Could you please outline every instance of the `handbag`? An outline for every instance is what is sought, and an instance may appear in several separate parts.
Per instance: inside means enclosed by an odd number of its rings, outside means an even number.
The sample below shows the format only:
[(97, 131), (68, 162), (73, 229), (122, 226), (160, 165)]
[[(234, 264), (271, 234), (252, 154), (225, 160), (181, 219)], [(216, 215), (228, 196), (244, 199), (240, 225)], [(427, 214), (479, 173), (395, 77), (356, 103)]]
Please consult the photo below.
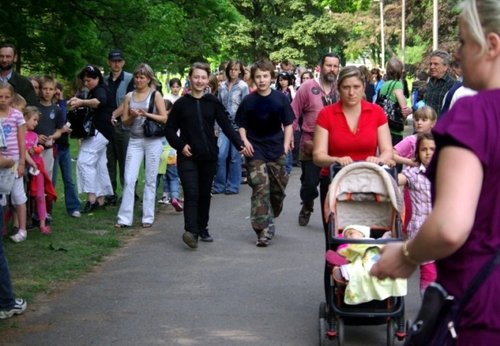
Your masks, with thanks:
[[(165, 128), (165, 124), (160, 123), (152, 119), (148, 118), (146, 118), (143, 123), (144, 135), (146, 137), (162, 137), (166, 134), (164, 134)], [(154, 103), (156, 90), (151, 93), (148, 110), (148, 113), (153, 113), (154, 109)]]
[(389, 88), (386, 95), (378, 95), (376, 102), (379, 106), (383, 108), (386, 115), (388, 119), (388, 123), (389, 127), (392, 131), (399, 132), (404, 131), (405, 121), (403, 117), (401, 108), (398, 102), (393, 102), (390, 98), (395, 87), (397, 82), (395, 80)]
[(464, 293), (461, 299), (450, 296), (440, 284), (436, 283), (431, 283), (426, 290), (423, 298), (422, 305), (415, 321), (410, 328), (408, 335), (405, 342), (405, 346), (450, 346), (455, 345), (458, 336), (457, 329), (457, 324), (463, 308), (495, 268), (500, 262), (500, 248), (493, 257), (476, 275), (469, 286)]
[(72, 130), (70, 134), (71, 138), (83, 139), (95, 136), (96, 130), (94, 122), (94, 112), (91, 108), (87, 107), (79, 107), (68, 112), (68, 120), (71, 124), (71, 128)]

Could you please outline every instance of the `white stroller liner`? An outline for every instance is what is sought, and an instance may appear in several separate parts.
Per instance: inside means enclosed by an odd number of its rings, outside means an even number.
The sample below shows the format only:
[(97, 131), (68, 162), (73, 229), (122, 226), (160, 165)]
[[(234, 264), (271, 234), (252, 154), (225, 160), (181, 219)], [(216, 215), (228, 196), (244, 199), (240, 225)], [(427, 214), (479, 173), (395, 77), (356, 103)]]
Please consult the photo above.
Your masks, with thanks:
[(353, 224), (365, 225), (377, 229), (395, 230), (396, 215), (403, 210), (403, 200), (399, 189), (395, 180), (379, 165), (367, 162), (355, 162), (344, 167), (336, 174), (331, 183), (326, 197), (325, 214), (326, 220), (333, 213), (335, 235), (339, 234), (338, 230)]

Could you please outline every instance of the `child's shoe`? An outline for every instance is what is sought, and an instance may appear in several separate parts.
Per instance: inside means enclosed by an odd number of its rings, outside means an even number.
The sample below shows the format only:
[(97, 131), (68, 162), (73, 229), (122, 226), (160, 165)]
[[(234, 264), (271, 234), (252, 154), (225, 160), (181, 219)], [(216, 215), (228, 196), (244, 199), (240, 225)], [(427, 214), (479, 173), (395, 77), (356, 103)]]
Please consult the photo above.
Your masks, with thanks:
[(157, 202), (160, 204), (168, 204), (170, 203), (169, 200), (168, 196), (162, 196), (162, 198)]
[(26, 240), (27, 236), (27, 231), (22, 229), (19, 229), (18, 232), (10, 237), (12, 241), (16, 242), (17, 243), (21, 242), (25, 240)]
[(174, 198), (171, 201), (171, 203), (174, 208), (177, 212), (181, 212), (183, 211), (183, 207), (181, 203), (180, 203), (178, 199)]
[(40, 226), (40, 230), (42, 234), (47, 235), (51, 234), (51, 230), (50, 226)]

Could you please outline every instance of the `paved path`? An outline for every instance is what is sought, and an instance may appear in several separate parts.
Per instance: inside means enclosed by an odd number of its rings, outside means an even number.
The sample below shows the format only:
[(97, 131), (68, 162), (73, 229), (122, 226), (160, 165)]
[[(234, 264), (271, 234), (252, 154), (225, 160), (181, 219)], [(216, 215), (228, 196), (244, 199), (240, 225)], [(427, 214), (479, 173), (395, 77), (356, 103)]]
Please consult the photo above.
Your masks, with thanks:
[[(7, 345), (238, 345), (318, 345), (318, 305), (323, 299), (323, 235), (317, 205), (310, 224), (305, 228), (297, 226), (299, 176), (300, 170), (295, 167), (288, 188), (284, 211), (276, 223), (277, 234), (269, 248), (257, 248), (249, 220), (250, 188), (244, 184), (239, 195), (215, 195), (212, 201), (210, 229), (216, 241), (210, 244), (201, 243), (196, 251), (190, 250), (182, 243), (183, 221), (182, 215), (161, 206), (158, 215), (158, 220), (152, 229), (140, 231), (134, 239), (91, 273), (62, 290), (31, 304), (26, 314), (17, 318), (20, 327), (0, 337), (0, 344)], [(346, 345), (385, 345), (385, 326), (365, 327), (346, 327)], [(407, 302), (408, 316), (414, 316), (419, 299), (414, 289), (417, 284), (413, 278)]]

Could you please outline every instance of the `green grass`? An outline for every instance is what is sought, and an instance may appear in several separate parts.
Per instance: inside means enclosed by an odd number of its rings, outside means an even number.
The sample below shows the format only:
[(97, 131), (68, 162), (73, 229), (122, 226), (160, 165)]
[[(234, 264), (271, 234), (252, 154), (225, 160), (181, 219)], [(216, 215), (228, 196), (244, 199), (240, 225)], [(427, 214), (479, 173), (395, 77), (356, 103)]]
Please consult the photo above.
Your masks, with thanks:
[[(134, 231), (116, 231), (114, 227), (119, 206), (106, 208), (78, 218), (72, 218), (66, 213), (61, 175), (59, 171), (56, 189), (58, 194), (58, 199), (53, 208), (52, 236), (41, 235), (38, 228), (34, 228), (28, 231), (28, 239), (22, 243), (14, 244), (8, 237), (4, 237), (4, 246), (9, 265), (14, 291), (17, 297), (21, 297), (33, 302), (40, 293), (50, 293), (61, 283), (73, 280), (88, 272), (96, 265), (118, 248), (129, 238), (134, 235)], [(10, 320), (0, 321), (0, 329), (17, 326)], [(72, 146), (72, 157), (76, 157), (78, 145), (73, 141)], [(142, 173), (138, 180), (139, 184), (138, 191), (142, 191)], [(82, 202), (86, 200), (85, 194), (79, 197)], [(136, 208), (136, 212), (140, 213), (140, 208)]]

